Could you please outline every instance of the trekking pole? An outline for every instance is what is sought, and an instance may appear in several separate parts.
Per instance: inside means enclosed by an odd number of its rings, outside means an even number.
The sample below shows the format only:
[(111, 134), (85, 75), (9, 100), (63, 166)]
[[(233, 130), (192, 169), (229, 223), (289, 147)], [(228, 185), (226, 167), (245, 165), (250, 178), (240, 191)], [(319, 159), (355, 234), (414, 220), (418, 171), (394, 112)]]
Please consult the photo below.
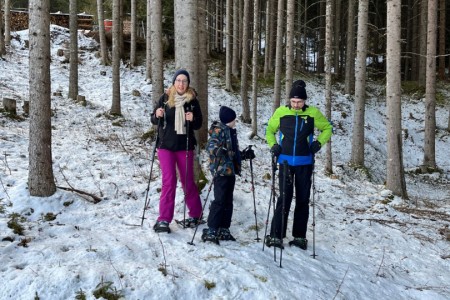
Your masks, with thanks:
[[(255, 223), (256, 235), (256, 239), (254, 240), (258, 241), (261, 240), (258, 235), (258, 230), (257, 217), (256, 204), (255, 195), (254, 180), (253, 171), (252, 160), (254, 159), (250, 158), (250, 164), (251, 180), (253, 199), (254, 209)], [(252, 145), (247, 146), (248, 150), (252, 150)]]
[[(284, 160), (283, 163), (283, 188), (281, 192), (282, 194), (282, 201), (281, 222), (281, 245), (283, 245), (284, 231), (285, 229), (285, 212), (286, 192), (286, 186), (288, 175), (288, 164), (286, 160)], [(282, 262), (283, 246), (280, 249), (280, 268), (282, 268)], [(275, 249), (277, 247), (274, 247), (274, 251)]]
[[(219, 162), (216, 167), (215, 170), (215, 172), (210, 186), (209, 187), (208, 191), (204, 204), (203, 203), (201, 214), (199, 219), (202, 219), (204, 211), (205, 208), (211, 191), (216, 179), (218, 175), (218, 173), (217, 171), (220, 165), (222, 159), (220, 156)], [(193, 242), (194, 239), (199, 226), (197, 225), (195, 228), (194, 233), (190, 242), (186, 242), (191, 245), (195, 245)]]
[(315, 259), (317, 255), (316, 256), (315, 249), (315, 207), (315, 195), (316, 191), (315, 186), (315, 175), (314, 177), (315, 169), (315, 158), (313, 154), (312, 174), (312, 187), (313, 193), (312, 198), (313, 216), (313, 220), (312, 224), (313, 228), (313, 253), (311, 256)]
[(148, 184), (146, 191), (146, 195), (145, 200), (142, 217), (141, 220), (141, 226), (143, 226), (143, 224), (145, 217), (145, 212), (147, 209), (149, 205), (150, 200), (148, 196), (149, 196), (150, 184), (152, 176), (153, 165), (156, 151), (157, 145), (159, 138), (159, 130), (161, 119), (162, 118), (158, 118), (158, 122), (156, 131), (157, 131), (154, 147), (152, 151), (151, 166), (150, 170), (150, 174)]
[[(277, 167), (277, 159), (275, 155), (272, 155), (272, 175), (271, 192), (269, 200), (269, 203), (265, 225), (265, 230), (264, 237), (266, 239), (269, 220), (270, 210), (272, 202), (273, 202), (274, 208), (275, 211), (275, 200), (276, 196), (275, 185), (275, 178)], [(263, 246), (262, 251), (264, 251), (265, 246), (265, 242), (263, 242)]]
[(184, 200), (183, 219), (183, 228), (186, 228), (186, 204), (187, 190), (188, 164), (189, 144), (189, 125), (190, 121), (186, 121), (186, 150), (185, 165), (186, 163), (185, 169), (185, 173), (184, 192)]

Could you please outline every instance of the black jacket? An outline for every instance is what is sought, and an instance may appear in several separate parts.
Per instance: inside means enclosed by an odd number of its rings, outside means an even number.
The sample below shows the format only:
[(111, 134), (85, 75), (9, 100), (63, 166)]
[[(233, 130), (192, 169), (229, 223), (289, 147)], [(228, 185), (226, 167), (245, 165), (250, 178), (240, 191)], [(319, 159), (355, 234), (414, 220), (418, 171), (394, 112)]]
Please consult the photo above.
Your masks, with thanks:
[(155, 115), (156, 109), (162, 107), (165, 111), (165, 117), (160, 119), (158, 140), (157, 144), (157, 148), (162, 149), (166, 149), (172, 151), (186, 150), (188, 145), (188, 150), (193, 150), (197, 142), (194, 135), (194, 130), (197, 130), (201, 128), (203, 120), (199, 102), (196, 98), (195, 93), (192, 89), (188, 88), (188, 100), (184, 105), (185, 112), (192, 112), (194, 116), (193, 121), (187, 122), (185, 126), (188, 126), (188, 130), (187, 134), (180, 135), (176, 133), (174, 128), (175, 124), (175, 107), (170, 107), (170, 97), (174, 91), (171, 87), (169, 91), (161, 96), (156, 107), (155, 107), (151, 116), (151, 123), (158, 126), (158, 119)]

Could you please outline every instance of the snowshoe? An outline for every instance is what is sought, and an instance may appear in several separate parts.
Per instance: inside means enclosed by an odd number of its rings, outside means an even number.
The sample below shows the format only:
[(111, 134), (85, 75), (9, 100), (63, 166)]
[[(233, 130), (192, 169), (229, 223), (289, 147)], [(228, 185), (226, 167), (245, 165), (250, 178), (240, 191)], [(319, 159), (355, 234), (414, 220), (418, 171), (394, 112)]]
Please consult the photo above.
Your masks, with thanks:
[(290, 241), (289, 244), (291, 246), (295, 246), (300, 248), (304, 250), (308, 249), (307, 248), (307, 242), (308, 242), (306, 238), (302, 238), (296, 237), (298, 238), (294, 238), (294, 240)]
[(228, 241), (236, 241), (236, 240), (231, 234), (229, 228), (221, 228), (220, 227), (218, 237), (219, 235), (219, 240)]
[(202, 224), (206, 223), (203, 219), (195, 218), (191, 217), (184, 220), (175, 220), (177, 224), (184, 228), (194, 228), (199, 225)]
[(265, 244), (269, 247), (273, 246), (282, 249), (284, 249), (283, 243), (282, 243), (281, 239), (274, 237), (269, 236), (271, 235), (267, 235), (265, 239)]
[(157, 221), (153, 227), (154, 231), (157, 233), (165, 233), (163, 232), (170, 233), (171, 231), (169, 226), (169, 222), (165, 221)]
[(217, 234), (217, 231), (212, 229), (206, 228), (204, 228), (203, 231), (201, 238), (203, 242), (210, 242), (220, 245), (219, 240), (219, 238)]

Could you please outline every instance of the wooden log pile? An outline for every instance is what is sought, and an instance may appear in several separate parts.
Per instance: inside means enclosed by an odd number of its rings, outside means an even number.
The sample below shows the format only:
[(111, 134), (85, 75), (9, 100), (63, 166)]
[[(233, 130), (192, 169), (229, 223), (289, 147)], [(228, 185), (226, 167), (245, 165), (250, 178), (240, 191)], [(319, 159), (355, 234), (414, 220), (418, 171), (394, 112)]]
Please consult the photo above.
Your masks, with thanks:
[[(11, 10), (11, 31), (18, 31), (28, 29), (28, 22), (29, 20), (28, 11)], [(67, 28), (69, 28), (69, 14), (55, 13), (51, 13), (50, 16), (51, 20), (49, 21), (53, 24)], [(93, 15), (88, 15), (83, 13), (78, 15), (78, 29), (91, 30), (93, 29)]]

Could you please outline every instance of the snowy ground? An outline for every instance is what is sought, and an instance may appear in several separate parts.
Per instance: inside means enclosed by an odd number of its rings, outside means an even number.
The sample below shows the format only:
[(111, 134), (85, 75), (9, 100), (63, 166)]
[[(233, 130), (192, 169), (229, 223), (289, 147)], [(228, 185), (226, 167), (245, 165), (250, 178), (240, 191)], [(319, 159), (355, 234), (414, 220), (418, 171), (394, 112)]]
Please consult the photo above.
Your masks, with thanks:
[[(257, 156), (253, 165), (258, 232), (255, 231), (255, 218), (249, 166), (245, 162), (243, 176), (237, 180), (234, 215), (231, 230), (238, 242), (223, 242), (218, 246), (200, 242), (201, 226), (191, 245), (194, 229), (183, 229), (171, 223), (172, 234), (155, 234), (151, 227), (157, 216), (161, 172), (156, 160), (150, 185), (150, 206), (144, 226), (140, 226), (149, 174), (152, 144), (140, 138), (150, 128), (151, 84), (146, 83), (143, 68), (121, 70), (122, 119), (112, 120), (107, 117), (111, 102), (111, 69), (100, 65), (92, 50), (97, 43), (80, 34), (80, 94), (86, 95), (87, 107), (66, 98), (68, 90), (68, 66), (56, 53), (57, 49), (67, 47), (68, 33), (57, 27), (52, 27), (52, 92), (61, 91), (62, 97), (52, 96), (53, 153), (54, 171), (58, 187), (72, 187), (95, 195), (103, 199), (95, 205), (90, 197), (59, 189), (53, 196), (46, 198), (30, 197), (27, 190), (28, 164), (28, 117), (18, 120), (0, 113), (0, 299), (72, 299), (94, 299), (103, 283), (104, 291), (131, 299), (388, 299), (448, 299), (450, 276), (450, 191), (449, 133), (445, 130), (448, 120), (448, 108), (437, 106), (436, 160), (443, 173), (406, 176), (410, 202), (394, 197), (383, 187), (386, 165), (386, 108), (381, 86), (369, 85), (366, 112), (366, 162), (371, 179), (347, 166), (351, 150), (352, 116), (353, 102), (336, 87), (333, 92), (333, 119), (336, 134), (332, 137), (334, 176), (326, 177), (323, 171), (324, 150), (318, 153), (315, 177), (315, 233), (310, 219), (308, 251), (286, 247), (280, 264), (280, 251), (265, 247), (256, 237), (263, 238), (268, 211), (271, 180), (265, 176), (271, 173), (270, 156), (263, 139), (265, 126), (271, 111), (271, 90), (261, 91), (258, 104), (258, 137), (249, 141), (250, 125), (238, 123), (241, 148), (253, 144)], [(0, 60), (0, 97), (9, 96), (21, 102), (28, 99), (28, 50), (24, 47), (27, 34), (19, 32), (13, 43), (13, 51)], [(423, 160), (424, 99), (405, 99), (403, 107), (404, 147), (404, 164), (408, 171), (414, 170)], [(220, 105), (230, 105), (241, 113), (239, 96), (225, 91), (222, 78), (211, 77), (209, 91), (210, 122), (217, 118)], [(324, 83), (306, 77), (309, 104), (324, 108)], [(183, 194), (180, 189), (177, 194), (176, 218), (183, 217)], [(7, 223), (14, 219), (25, 228), (23, 235), (15, 234)], [(165, 68), (166, 84), (170, 83), (174, 68), (171, 62)], [(199, 160), (206, 167), (206, 155), (201, 153)], [(208, 193), (208, 184), (201, 195), (204, 201)], [(290, 221), (286, 243), (292, 237)], [(24, 116), (20, 105), (17, 114)], [(140, 96), (133, 96), (133, 91), (139, 91)], [(211, 73), (217, 73), (211, 63)]]

